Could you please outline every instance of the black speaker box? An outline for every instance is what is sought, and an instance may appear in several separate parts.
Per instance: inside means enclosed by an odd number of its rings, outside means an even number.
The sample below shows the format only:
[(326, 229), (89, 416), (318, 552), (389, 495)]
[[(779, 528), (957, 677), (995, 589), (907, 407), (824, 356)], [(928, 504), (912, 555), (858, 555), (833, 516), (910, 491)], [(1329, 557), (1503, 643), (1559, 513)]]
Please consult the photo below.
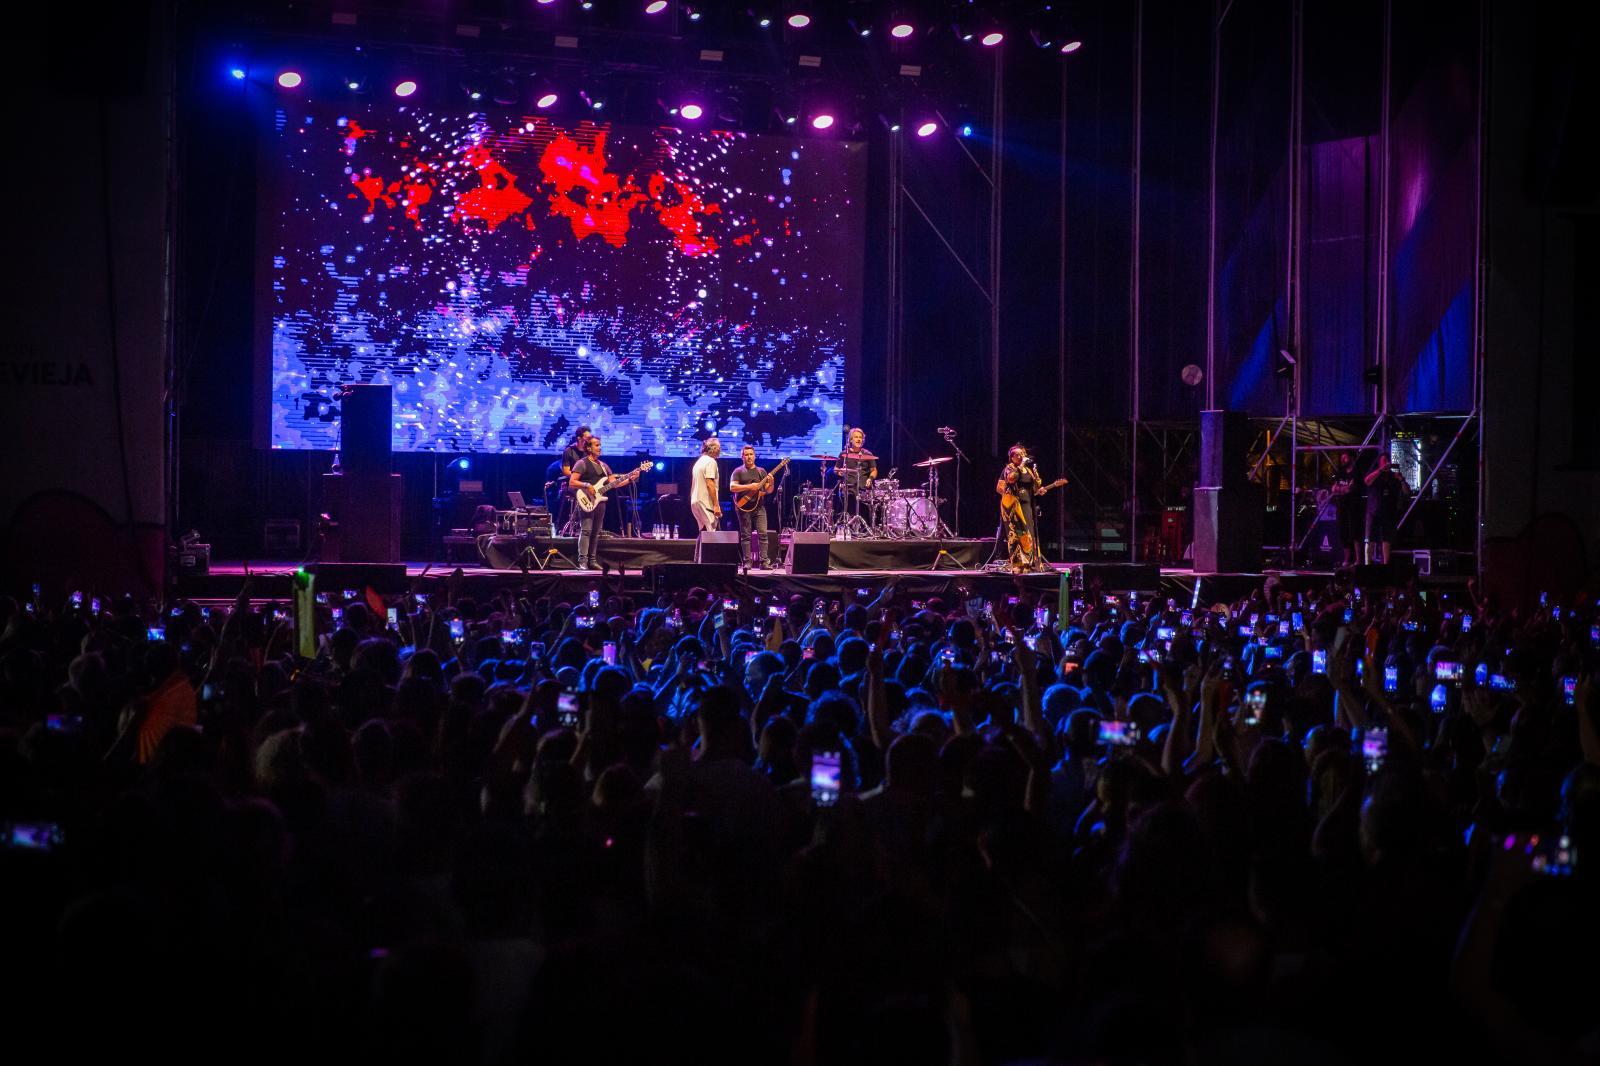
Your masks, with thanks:
[(1194, 549), (1194, 569), (1196, 573), (1255, 573), (1261, 570), (1263, 539), (1263, 499), (1259, 486), (1248, 483), (1235, 488), (1197, 487), (1194, 494), (1195, 518)]
[(1340, 572), (1348, 574), (1353, 584), (1372, 589), (1400, 586), (1404, 586), (1417, 576), (1416, 566), (1409, 562), (1392, 561), (1387, 564), (1362, 564)]
[(323, 509), (332, 515), (337, 524), (337, 532), (322, 546), (321, 559), (334, 562), (397, 563), (401, 561), (401, 533), (402, 477), (396, 473), (359, 473), (347, 471), (341, 474), (324, 474), (322, 480)]
[(829, 571), (831, 544), (831, 535), (826, 532), (793, 532), (785, 555), (784, 572), (790, 575), (826, 575)]
[(339, 563), (319, 562), (306, 568), (315, 574), (315, 591), (320, 592), (337, 592), (348, 589), (363, 590), (369, 586), (381, 594), (392, 595), (405, 593), (409, 588), (404, 564)]
[(738, 565), (741, 561), (741, 551), (740, 534), (736, 531), (703, 531), (699, 532), (695, 545), (694, 558), (695, 563), (724, 564)]
[(341, 402), (340, 464), (342, 470), (352, 473), (390, 472), (391, 455), (392, 390), (390, 385), (355, 384), (344, 387)]
[(1083, 590), (1128, 591), (1154, 592), (1160, 588), (1160, 567), (1155, 564), (1109, 563), (1087, 563), (1073, 567)]
[(1201, 412), (1201, 436), (1199, 485), (1207, 487), (1242, 487), (1248, 483), (1248, 451), (1250, 440), (1250, 427), (1248, 418), (1243, 412), (1230, 410), (1209, 410)]
[(680, 591), (696, 587), (715, 591), (732, 584), (738, 579), (738, 566), (726, 564), (674, 563), (653, 564), (644, 568), (645, 579), (654, 594)]

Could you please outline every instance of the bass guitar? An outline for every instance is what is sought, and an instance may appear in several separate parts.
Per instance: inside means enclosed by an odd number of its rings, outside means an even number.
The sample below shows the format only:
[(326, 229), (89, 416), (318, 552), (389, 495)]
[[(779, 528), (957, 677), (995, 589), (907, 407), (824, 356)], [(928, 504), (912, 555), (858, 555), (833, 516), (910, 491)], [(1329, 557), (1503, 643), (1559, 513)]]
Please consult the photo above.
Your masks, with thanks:
[(634, 481), (643, 473), (653, 467), (653, 462), (647, 460), (635, 470), (625, 474), (613, 474), (588, 487), (594, 492), (588, 492), (581, 488), (575, 493), (578, 506), (583, 512), (591, 512), (607, 498), (606, 493)]
[[(767, 473), (755, 491), (740, 493), (736, 498), (735, 505), (740, 512), (751, 513), (757, 510), (765, 496), (774, 491), (775, 483), (773, 479), (783, 470), (790, 460), (786, 457), (772, 470)], [(774, 484), (769, 488), (769, 482)]]

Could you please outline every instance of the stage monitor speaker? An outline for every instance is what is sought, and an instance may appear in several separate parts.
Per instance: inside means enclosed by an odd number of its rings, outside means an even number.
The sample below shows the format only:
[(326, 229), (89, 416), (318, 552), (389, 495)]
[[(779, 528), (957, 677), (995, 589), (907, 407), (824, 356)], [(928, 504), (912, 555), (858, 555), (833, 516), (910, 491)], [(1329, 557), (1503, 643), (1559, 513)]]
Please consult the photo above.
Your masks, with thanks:
[(740, 534), (736, 531), (707, 531), (703, 530), (699, 532), (695, 545), (694, 558), (695, 563), (730, 564), (737, 566), (741, 561), (741, 551)]
[(390, 385), (355, 384), (344, 387), (341, 403), (340, 464), (342, 470), (352, 473), (389, 473), (391, 459), (392, 390)]
[(1392, 561), (1387, 564), (1364, 564), (1349, 568), (1344, 572), (1348, 573), (1353, 584), (1370, 589), (1404, 586), (1418, 576), (1415, 564), (1408, 562)]
[(369, 586), (382, 595), (396, 595), (405, 593), (409, 588), (405, 564), (319, 562), (306, 567), (315, 574), (315, 592), (320, 593), (338, 593), (344, 590), (355, 590), (359, 593)]
[(1250, 427), (1248, 418), (1243, 412), (1231, 410), (1207, 410), (1201, 412), (1201, 435), (1199, 485), (1206, 487), (1232, 488), (1245, 486), (1248, 482), (1248, 452), (1250, 440)]
[(738, 566), (726, 564), (674, 563), (653, 564), (644, 568), (645, 579), (654, 594), (676, 592), (698, 587), (716, 591), (732, 584), (738, 579)]
[(1128, 591), (1155, 592), (1160, 588), (1160, 567), (1155, 564), (1113, 563), (1087, 563), (1072, 567), (1079, 581), (1079, 587), (1084, 590), (1104, 590), (1110, 592), (1124, 592)]
[(1194, 496), (1195, 514), (1194, 569), (1197, 574), (1233, 573), (1255, 573), (1261, 570), (1263, 542), (1263, 501), (1259, 486), (1248, 484), (1233, 488), (1197, 487)]
[(824, 575), (829, 572), (831, 545), (831, 535), (826, 532), (797, 532), (792, 533), (785, 555), (784, 572), (790, 575)]
[(1337, 517), (1331, 515), (1315, 520), (1310, 536), (1306, 541), (1306, 557), (1308, 562), (1319, 567), (1338, 567), (1344, 563), (1344, 545), (1339, 533), (1339, 523)]

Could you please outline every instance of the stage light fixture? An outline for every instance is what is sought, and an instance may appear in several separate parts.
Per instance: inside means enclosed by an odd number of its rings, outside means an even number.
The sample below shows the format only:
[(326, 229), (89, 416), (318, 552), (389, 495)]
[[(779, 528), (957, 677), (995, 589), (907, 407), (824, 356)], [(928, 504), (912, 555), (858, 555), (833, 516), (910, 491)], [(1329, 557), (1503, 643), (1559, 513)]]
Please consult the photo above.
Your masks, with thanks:
[(999, 45), (1004, 39), (1004, 34), (998, 30), (990, 30), (980, 39), (980, 43), (987, 47), (993, 47)]
[(658, 473), (666, 470), (666, 463), (658, 459), (655, 463), (655, 469)]
[(959, 134), (964, 138), (972, 136), (974, 131), (972, 126), (969, 124), (964, 124), (960, 129)]
[(933, 135), (937, 130), (937, 123), (932, 120), (925, 120), (916, 127), (916, 133), (919, 138), (926, 138)]
[(287, 89), (293, 89), (298, 87), (303, 83), (303, 78), (301, 74), (292, 70), (287, 70), (280, 73), (277, 79), (277, 84), (281, 87)]
[(803, 29), (810, 25), (812, 20), (810, 15), (804, 11), (796, 11), (788, 16), (786, 22), (791, 28), (798, 29)]
[(682, 105), (678, 110), (679, 115), (684, 118), (691, 121), (700, 119), (704, 113), (702, 105), (694, 102), (690, 102)]
[(830, 113), (826, 112), (822, 112), (815, 115), (811, 120), (811, 124), (813, 128), (820, 131), (829, 129), (835, 124), (835, 117)]
[(667, 0), (652, 0), (644, 6), (644, 13), (648, 15), (655, 15), (660, 13), (665, 10), (668, 6)]
[(243, 68), (235, 67), (230, 70), (231, 77), (236, 80), (243, 80), (246, 76), (246, 72)]
[(1066, 42), (1061, 46), (1060, 51), (1063, 54), (1070, 54), (1079, 50), (1082, 46), (1082, 40), (1073, 39)]
[(404, 98), (409, 97), (416, 93), (418, 86), (414, 80), (407, 79), (402, 81), (395, 85), (394, 90), (394, 95)]
[(536, 107), (543, 109), (547, 109), (555, 105), (559, 99), (559, 95), (554, 89), (546, 89), (536, 97), (535, 102)]
[(702, 18), (702, 13), (700, 10), (690, 8), (687, 12), (688, 19), (692, 22), (699, 22)]
[(347, 88), (354, 93), (360, 91), (361, 86), (360, 82), (353, 80), (347, 82)]
[(915, 26), (908, 21), (902, 20), (897, 20), (891, 26), (889, 32), (891, 36), (897, 39), (903, 39), (911, 36), (915, 31)]

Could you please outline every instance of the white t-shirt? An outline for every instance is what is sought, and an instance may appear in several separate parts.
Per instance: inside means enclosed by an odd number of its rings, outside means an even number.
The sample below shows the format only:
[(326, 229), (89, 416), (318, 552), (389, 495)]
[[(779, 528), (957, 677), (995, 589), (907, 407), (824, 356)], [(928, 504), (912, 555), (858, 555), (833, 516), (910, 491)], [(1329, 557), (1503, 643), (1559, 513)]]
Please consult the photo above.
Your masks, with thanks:
[(715, 511), (715, 503), (707, 486), (707, 479), (715, 483), (718, 477), (717, 461), (708, 454), (702, 454), (694, 465), (692, 473), (691, 505)]

